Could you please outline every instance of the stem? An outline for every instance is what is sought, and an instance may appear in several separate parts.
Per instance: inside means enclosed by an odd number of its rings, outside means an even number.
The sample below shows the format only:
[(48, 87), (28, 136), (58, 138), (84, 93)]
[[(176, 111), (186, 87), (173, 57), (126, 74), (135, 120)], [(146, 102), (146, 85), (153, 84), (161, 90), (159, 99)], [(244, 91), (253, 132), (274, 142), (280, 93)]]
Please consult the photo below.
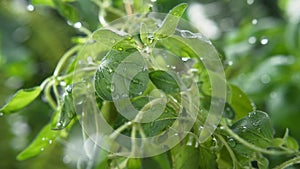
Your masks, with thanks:
[(297, 164), (299, 164), (300, 162), (300, 157), (298, 157), (300, 156), (296, 157), (285, 162), (275, 167), (274, 169), (283, 169), (290, 166)]
[(54, 71), (53, 76), (56, 77), (58, 76), (61, 71), (62, 68), (65, 63), (69, 57), (70, 57), (76, 52), (80, 49), (81, 45), (76, 45), (78, 46), (75, 46), (66, 52), (59, 61)]
[(112, 133), (109, 138), (111, 139), (115, 139), (120, 133), (129, 127), (133, 125), (134, 124), (130, 121), (131, 122), (128, 122), (121, 126)]
[(132, 6), (133, 3), (132, 0), (125, 0), (123, 1), (127, 15), (132, 15), (134, 12)]
[(283, 151), (269, 150), (259, 147), (248, 142), (239, 136), (230, 129), (229, 129), (227, 125), (224, 125), (224, 130), (235, 139), (238, 141), (242, 144), (248, 147), (249, 148), (259, 152), (271, 155), (280, 155), (289, 154), (292, 152), (287, 151)]
[(136, 128), (137, 130), (136, 124), (133, 124), (131, 134), (131, 141), (132, 145), (131, 152), (133, 156), (133, 158), (136, 154), (137, 147), (136, 142)]
[(236, 167), (237, 160), (236, 157), (234, 153), (230, 147), (227, 143), (225, 139), (220, 135), (219, 134), (215, 134), (221, 141), (225, 146), (231, 157), (233, 164), (233, 169), (237, 168)]
[(54, 78), (51, 78), (51, 81), (46, 85), (45, 90), (45, 96), (47, 99), (47, 100), (49, 103), (52, 109), (56, 110), (57, 105), (56, 104), (51, 95), (51, 86), (53, 85), (53, 81), (52, 79)]

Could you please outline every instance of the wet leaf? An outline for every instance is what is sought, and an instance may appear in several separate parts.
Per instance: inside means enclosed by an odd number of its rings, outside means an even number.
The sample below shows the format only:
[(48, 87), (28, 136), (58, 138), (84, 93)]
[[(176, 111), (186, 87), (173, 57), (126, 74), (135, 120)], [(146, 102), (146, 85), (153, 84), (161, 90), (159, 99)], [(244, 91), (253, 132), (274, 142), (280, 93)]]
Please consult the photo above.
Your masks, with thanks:
[(2, 112), (6, 114), (10, 114), (10, 113), (14, 112), (23, 108), (29, 104), (33, 101), (39, 96), (41, 92), (41, 88), (39, 87), (40, 86), (36, 87), (28, 89), (22, 89), (18, 91), (17, 92), (8, 102), (7, 104), (3, 106), (0, 110), (0, 112)]
[[(271, 125), (269, 116), (265, 112), (259, 111), (253, 111), (255, 112), (251, 112), (248, 116), (241, 119), (232, 125), (232, 130), (242, 138), (249, 142), (250, 143), (262, 148), (266, 148), (270, 146), (273, 138), (273, 129)], [(253, 150), (252, 150), (245, 146), (235, 141), (236, 142), (233, 147), (232, 145), (233, 150), (240, 154), (241, 155), (247, 157), (252, 154)]]
[(167, 94), (176, 93), (180, 92), (180, 88), (177, 82), (174, 77), (175, 76), (176, 78), (176, 76), (168, 72), (161, 70), (157, 70), (149, 73), (149, 76), (153, 84), (159, 89), (163, 91)]
[(185, 3), (183, 3), (178, 5), (172, 9), (170, 11), (164, 20), (161, 27), (154, 33), (154, 37), (158, 39), (166, 38), (174, 33), (177, 26), (179, 22), (180, 18), (183, 14), (186, 8), (187, 8), (187, 4)]
[(67, 87), (67, 88), (63, 97), (63, 104), (61, 109), (58, 113), (57, 121), (55, 120), (56, 121), (52, 129), (60, 130), (66, 128), (68, 125), (73, 119), (76, 115), (75, 108), (73, 102), (72, 91), (71, 87)]
[(18, 160), (24, 160), (35, 156), (43, 152), (46, 148), (52, 144), (59, 133), (58, 131), (51, 130), (51, 125), (49, 124), (44, 127), (33, 141), (25, 150), (20, 153), (17, 157)]

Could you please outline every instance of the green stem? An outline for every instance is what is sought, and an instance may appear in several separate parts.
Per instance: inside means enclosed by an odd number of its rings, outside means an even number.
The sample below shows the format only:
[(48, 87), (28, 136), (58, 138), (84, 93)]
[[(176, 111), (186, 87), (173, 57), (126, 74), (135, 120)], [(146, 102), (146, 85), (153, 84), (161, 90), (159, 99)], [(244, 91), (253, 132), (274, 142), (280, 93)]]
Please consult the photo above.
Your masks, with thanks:
[(58, 76), (61, 71), (62, 68), (66, 61), (76, 52), (80, 49), (81, 45), (76, 45), (78, 46), (75, 46), (66, 52), (59, 61), (54, 71), (53, 76), (56, 77)]
[(112, 139), (116, 139), (119, 134), (123, 131), (129, 127), (133, 125), (134, 124), (130, 121), (131, 122), (128, 122), (121, 126), (112, 133), (109, 138)]
[(131, 136), (131, 145), (132, 143), (131, 152), (133, 157), (135, 157), (137, 148), (136, 139), (136, 132), (137, 126), (136, 128), (136, 123), (134, 123), (132, 127)]
[(47, 84), (45, 87), (44, 93), (45, 91), (45, 96), (48, 102), (52, 109), (56, 110), (57, 105), (56, 104), (51, 95), (51, 86), (52, 86), (54, 81), (52, 79), (54, 78), (51, 78), (51, 81), (48, 83)]
[(232, 159), (233, 169), (237, 168), (236, 167), (236, 163), (238, 162), (236, 157), (230, 146), (228, 145), (226, 141), (221, 135), (217, 134), (215, 134), (221, 141), (225, 146), (230, 155), (231, 159)]
[(297, 164), (299, 164), (300, 162), (300, 157), (298, 157), (300, 156), (296, 157), (287, 161), (286, 161), (283, 163), (275, 167), (274, 169), (283, 169), (290, 166)]

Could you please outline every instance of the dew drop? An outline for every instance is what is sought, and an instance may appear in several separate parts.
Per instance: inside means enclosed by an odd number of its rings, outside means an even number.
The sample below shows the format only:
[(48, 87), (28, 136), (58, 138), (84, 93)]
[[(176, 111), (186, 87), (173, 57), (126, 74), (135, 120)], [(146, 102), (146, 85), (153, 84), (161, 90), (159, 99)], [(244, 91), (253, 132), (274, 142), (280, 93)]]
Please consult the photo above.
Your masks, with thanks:
[(236, 143), (234, 139), (232, 138), (231, 137), (228, 141), (229, 146), (231, 147), (235, 147), (236, 145)]
[(250, 5), (252, 5), (254, 2), (254, 0), (247, 0), (247, 4)]
[(27, 10), (31, 12), (35, 10), (33, 9), (35, 9), (33, 5), (29, 4), (27, 7)]
[(264, 45), (268, 44), (269, 40), (266, 38), (262, 38), (260, 42), (263, 46)]
[(78, 29), (82, 27), (82, 26), (81, 22), (76, 22), (73, 26), (73, 27)]
[(244, 132), (248, 129), (247, 128), (246, 126), (242, 126), (241, 128), (242, 132)]
[(41, 148), (40, 151), (44, 151), (44, 148)]
[(258, 21), (257, 19), (253, 19), (252, 22), (253, 25), (255, 25), (259, 22)]
[(175, 70), (176, 68), (176, 66), (171, 66), (171, 69)]
[(142, 95), (142, 92), (139, 92), (138, 94), (139, 96)]
[(113, 44), (117, 42), (115, 41), (117, 40), (113, 39), (111, 41)]
[(185, 144), (188, 146), (192, 146), (193, 144), (193, 139), (194, 141), (193, 136), (190, 135), (187, 143)]
[(47, 139), (44, 137), (43, 136), (42, 141), (45, 141)]
[(151, 0), (151, 2), (156, 2), (158, 0)]
[(231, 66), (233, 65), (233, 61), (228, 61), (228, 65)]
[(62, 125), (61, 121), (60, 123), (59, 121), (56, 125), (57, 127), (61, 127)]
[(248, 39), (248, 42), (251, 44), (255, 44), (257, 40), (256, 37), (252, 36)]
[(181, 60), (184, 62), (188, 61), (190, 59), (186, 57), (182, 57)]
[(180, 134), (176, 133), (173, 135), (177, 136)]
[(53, 143), (53, 140), (49, 140), (48, 143), (51, 144)]
[(3, 116), (5, 114), (2, 112), (0, 112), (0, 116)]
[(271, 77), (267, 74), (263, 74), (260, 78), (261, 83), (266, 84), (270, 83), (271, 79)]

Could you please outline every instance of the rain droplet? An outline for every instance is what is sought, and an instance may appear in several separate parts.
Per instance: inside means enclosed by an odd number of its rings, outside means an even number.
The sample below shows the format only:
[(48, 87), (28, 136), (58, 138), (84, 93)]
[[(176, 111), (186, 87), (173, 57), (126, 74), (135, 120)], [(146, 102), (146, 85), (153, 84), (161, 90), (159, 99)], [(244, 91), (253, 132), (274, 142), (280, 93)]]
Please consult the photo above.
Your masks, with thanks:
[(44, 151), (44, 148), (41, 148), (40, 151)]
[(271, 79), (271, 77), (267, 74), (263, 74), (260, 79), (261, 83), (266, 84), (270, 83)]
[(151, 0), (151, 2), (156, 2), (158, 0)]
[(139, 92), (138, 94), (139, 96), (142, 95), (142, 92)]
[(252, 5), (254, 2), (254, 0), (247, 0), (247, 4), (250, 5)]
[(47, 139), (44, 137), (43, 136), (42, 141), (45, 141)]
[(181, 60), (184, 62), (188, 61), (190, 59), (186, 57), (182, 57)]
[(255, 25), (259, 22), (258, 21), (257, 19), (253, 19), (252, 22), (253, 25)]
[(0, 116), (3, 116), (5, 114), (2, 112), (0, 112)]
[(171, 69), (175, 70), (176, 68), (176, 66), (171, 66)]
[(268, 44), (269, 40), (266, 38), (262, 38), (260, 42), (263, 46), (264, 45)]
[(27, 7), (27, 10), (30, 11), (34, 11), (34, 9), (35, 9), (33, 5), (29, 4)]
[(235, 147), (236, 145), (236, 143), (234, 139), (232, 138), (231, 137), (228, 141), (229, 146), (231, 147)]
[(193, 144), (193, 139), (194, 141), (193, 136), (190, 135), (189, 138), (188, 142), (185, 144), (188, 146), (192, 146)]
[(57, 127), (61, 127), (62, 125), (63, 124), (59, 122), (56, 124)]
[(241, 128), (242, 132), (244, 132), (248, 129), (247, 128), (246, 126), (242, 126)]
[(248, 39), (248, 42), (251, 44), (255, 44), (257, 40), (256, 37), (252, 36)]
[(228, 65), (230, 66), (233, 65), (233, 61), (228, 61)]
[(173, 135), (177, 136), (180, 134), (176, 133)]
[(82, 26), (81, 22), (76, 22), (73, 26), (73, 27), (78, 29), (82, 27)]
[(53, 140), (49, 140), (48, 143), (51, 144), (53, 143)]
[(66, 82), (65, 81), (61, 81), (60, 84), (62, 86), (66, 86)]
[(117, 42), (115, 41), (117, 40), (113, 39), (111, 41), (113, 44)]

